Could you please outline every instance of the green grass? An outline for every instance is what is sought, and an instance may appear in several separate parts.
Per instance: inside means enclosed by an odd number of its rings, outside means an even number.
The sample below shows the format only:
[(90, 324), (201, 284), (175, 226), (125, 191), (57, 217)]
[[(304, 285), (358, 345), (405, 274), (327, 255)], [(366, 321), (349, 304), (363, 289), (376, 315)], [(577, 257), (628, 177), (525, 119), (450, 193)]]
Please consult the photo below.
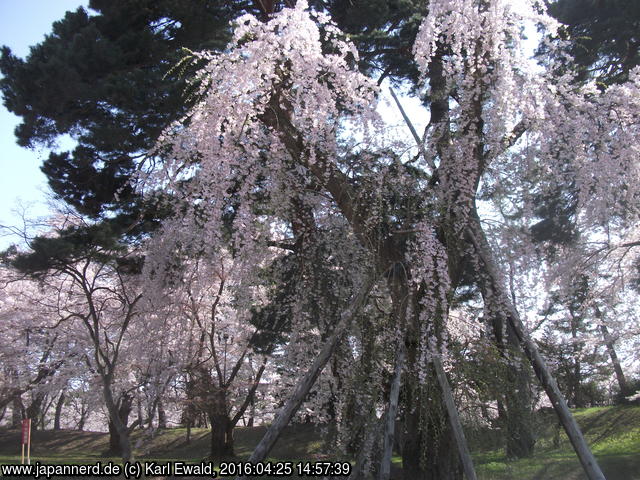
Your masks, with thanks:
[[(564, 431), (559, 431), (557, 420), (552, 413), (539, 416), (539, 436), (533, 457), (517, 460), (508, 460), (503, 449), (499, 448), (477, 452), (474, 456), (479, 479), (488, 480), (526, 479), (535, 480), (576, 480), (586, 478)], [(622, 406), (620, 407), (601, 407), (575, 410), (574, 415), (582, 430), (584, 435), (608, 480), (640, 480), (640, 406)], [(554, 447), (554, 438), (558, 434), (558, 447)]]
[[(478, 476), (482, 480), (576, 480), (585, 478), (578, 461), (564, 432), (560, 431), (554, 413), (539, 414), (537, 427), (538, 437), (534, 456), (518, 460), (507, 459), (496, 431), (468, 431)], [(640, 406), (623, 406), (583, 409), (573, 412), (582, 429), (608, 480), (640, 480)], [(67, 431), (53, 432), (33, 432), (32, 461), (50, 464), (70, 463), (87, 464), (120, 460), (101, 456), (108, 449), (108, 435), (103, 433)], [(136, 432), (132, 438), (137, 460), (165, 462), (178, 460), (197, 463), (207, 457), (210, 437), (208, 429), (192, 429), (190, 443), (186, 443), (186, 429), (177, 428), (160, 431), (151, 440), (142, 432)], [(330, 459), (326, 454), (331, 449), (325, 444), (326, 432), (308, 425), (290, 426), (271, 452), (270, 460), (319, 461)], [(264, 433), (265, 427), (237, 428), (234, 439), (236, 454), (241, 458), (247, 458)], [(15, 463), (20, 461), (19, 430), (0, 430), (0, 463)], [(402, 458), (395, 455), (392, 460), (396, 470), (401, 467)], [(553, 446), (556, 435), (558, 439), (558, 446)]]
[[(38, 461), (42, 464), (85, 464), (92, 465), (98, 462), (108, 462), (121, 463), (121, 459), (102, 456), (108, 449), (108, 433), (66, 431), (32, 432), (31, 464)], [(161, 463), (172, 461), (180, 461), (197, 464), (208, 456), (210, 445), (210, 431), (206, 429), (192, 429), (190, 443), (186, 442), (186, 428), (176, 428), (159, 431), (152, 439), (147, 437), (144, 432), (136, 431), (132, 436), (136, 460), (141, 462), (150, 461)], [(281, 438), (272, 450), (268, 460), (291, 460), (322, 461), (330, 459), (325, 454), (324, 431), (311, 425), (295, 425), (287, 428)], [(265, 432), (267, 427), (237, 428), (234, 435), (235, 453), (241, 459), (247, 459)], [(0, 464), (20, 463), (20, 431), (0, 429)]]
[[(108, 449), (108, 434), (93, 432), (62, 431), (32, 432), (31, 464), (38, 461), (42, 464), (85, 464), (92, 465), (98, 462), (108, 462), (121, 463), (121, 459), (102, 456)], [(186, 428), (176, 428), (159, 431), (153, 438), (147, 437), (144, 432), (136, 431), (132, 436), (136, 460), (141, 462), (150, 461), (161, 463), (172, 461), (180, 461), (197, 464), (208, 457), (210, 445), (210, 431), (206, 429), (192, 429), (190, 443), (186, 442)], [(268, 461), (314, 461), (339, 460), (328, 457), (325, 453), (324, 431), (311, 425), (295, 425), (287, 428), (281, 438), (272, 450)], [(234, 435), (235, 453), (241, 459), (247, 459), (266, 431), (266, 427), (255, 428), (237, 428)], [(0, 464), (20, 463), (20, 430), (0, 430)]]

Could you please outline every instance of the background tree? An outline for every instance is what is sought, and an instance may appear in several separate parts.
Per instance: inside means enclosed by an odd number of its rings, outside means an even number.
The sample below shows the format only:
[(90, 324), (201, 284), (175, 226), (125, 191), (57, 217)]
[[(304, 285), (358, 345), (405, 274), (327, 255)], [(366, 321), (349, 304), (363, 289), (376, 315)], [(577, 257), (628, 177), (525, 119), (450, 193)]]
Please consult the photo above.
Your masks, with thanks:
[[(47, 302), (39, 300), (50, 292), (42, 285), (4, 266), (0, 269), (2, 281), (2, 298), (0, 306), (2, 347), (0, 354), (2, 361), (2, 381), (0, 389), (0, 408), (4, 409), (8, 405), (12, 404), (14, 417), (21, 420), (27, 413), (26, 409), (30, 409), (31, 418), (38, 417), (47, 392), (55, 388), (59, 377), (66, 378), (68, 364), (73, 362), (73, 357), (77, 354), (72, 339), (47, 327), (50, 319), (56, 313)], [(33, 391), (33, 399), (39, 399), (30, 405), (25, 403), (28, 394)]]
[(55, 325), (78, 322), (90, 352), (85, 358), (88, 368), (100, 378), (105, 404), (109, 413), (112, 447), (128, 461), (132, 455), (127, 421), (131, 408), (132, 395), (126, 390), (115, 391), (123, 352), (125, 348), (129, 327), (140, 309), (138, 305), (142, 297), (134, 283), (125, 280), (136, 263), (126, 262), (127, 258), (123, 251), (125, 247), (116, 243), (106, 224), (92, 226), (82, 225), (82, 217), (66, 217), (63, 226), (48, 237), (36, 237), (30, 244), (30, 251), (23, 253), (16, 252), (11, 259), (11, 265), (19, 271), (38, 277), (54, 293), (50, 300), (57, 315)]
[[(185, 54), (183, 49), (223, 50), (231, 35), (231, 21), (247, 12), (263, 15), (282, 9), (288, 2), (198, 0), (180, 1), (170, 0), (141, 2), (129, 0), (110, 2), (91, 0), (89, 4), (91, 15), (81, 8), (55, 23), (51, 32), (41, 44), (34, 46), (26, 60), (15, 57), (7, 47), (3, 48), (0, 66), (3, 75), (0, 86), (6, 108), (23, 119), (15, 131), (20, 146), (52, 145), (60, 136), (68, 134), (78, 143), (72, 152), (52, 153), (42, 168), (54, 193), (84, 214), (96, 217), (107, 211), (115, 212), (122, 228), (131, 234), (151, 229), (157, 212), (151, 213), (128, 182), (145, 153), (151, 148), (164, 127), (185, 113), (193, 101), (185, 101), (185, 84), (180, 75), (183, 71), (174, 68)], [(340, 23), (368, 52), (363, 68), (381, 70), (397, 78), (416, 74), (409, 53), (424, 5), (417, 1), (382, 0), (375, 2), (318, 2), (318, 8), (328, 8)]]
[(147, 288), (154, 290), (170, 300), (156, 300), (156, 305), (165, 304), (169, 321), (166, 330), (172, 331), (170, 341), (176, 368), (184, 379), (184, 393), (182, 423), (186, 425), (188, 442), (191, 427), (196, 425), (196, 418), (202, 414), (208, 419), (211, 431), (210, 457), (217, 460), (234, 456), (233, 437), (234, 429), (255, 398), (255, 394), (267, 366), (267, 355), (261, 355), (256, 370), (252, 369), (254, 342), (256, 331), (249, 321), (252, 300), (255, 295), (255, 286), (238, 280), (234, 272), (233, 260), (222, 249), (216, 259), (194, 258), (185, 257), (181, 265), (164, 276), (158, 271), (151, 273)]

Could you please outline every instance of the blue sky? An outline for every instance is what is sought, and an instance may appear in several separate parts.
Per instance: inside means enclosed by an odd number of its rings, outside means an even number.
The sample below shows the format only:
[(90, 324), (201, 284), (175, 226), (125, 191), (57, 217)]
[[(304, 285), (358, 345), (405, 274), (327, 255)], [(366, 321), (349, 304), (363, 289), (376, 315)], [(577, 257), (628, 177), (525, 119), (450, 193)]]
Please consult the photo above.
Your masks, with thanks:
[[(40, 164), (49, 155), (47, 150), (28, 150), (17, 146), (13, 133), (15, 126), (19, 123), (18, 118), (6, 110), (3, 104), (0, 108), (0, 181), (0, 225), (20, 225), (20, 217), (13, 213), (20, 203), (29, 208), (27, 214), (32, 217), (44, 216), (47, 212), (47, 188), (46, 179), (39, 169)], [(70, 0), (0, 0), (0, 45), (9, 46), (15, 54), (21, 57), (28, 55), (30, 46), (40, 42), (50, 32), (52, 23), (64, 17), (65, 12), (88, 4), (88, 1)], [(16, 240), (0, 236), (0, 250)]]

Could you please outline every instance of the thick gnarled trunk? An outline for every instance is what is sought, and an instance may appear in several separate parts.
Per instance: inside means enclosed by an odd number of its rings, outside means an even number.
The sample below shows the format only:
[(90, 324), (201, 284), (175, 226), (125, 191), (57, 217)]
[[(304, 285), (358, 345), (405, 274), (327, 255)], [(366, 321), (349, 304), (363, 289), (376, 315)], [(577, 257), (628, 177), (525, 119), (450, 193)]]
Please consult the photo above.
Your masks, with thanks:
[(167, 427), (167, 416), (164, 408), (164, 404), (160, 398), (157, 403), (158, 426), (159, 429), (166, 429)]
[(402, 451), (404, 479), (429, 480), (462, 480), (463, 473), (460, 455), (451, 425), (441, 388), (439, 384), (433, 362), (425, 363), (423, 348), (427, 348), (432, 354), (439, 354), (431, 348), (440, 349), (444, 330), (443, 320), (446, 316), (447, 306), (441, 305), (430, 315), (428, 328), (431, 333), (429, 340), (433, 340), (435, 344), (427, 346), (420, 343), (422, 324), (425, 320), (421, 314), (421, 301), (419, 292), (415, 292), (412, 296), (411, 314), (408, 320), (410, 324), (407, 334), (407, 365), (411, 366), (403, 383), (404, 410), (404, 426)]

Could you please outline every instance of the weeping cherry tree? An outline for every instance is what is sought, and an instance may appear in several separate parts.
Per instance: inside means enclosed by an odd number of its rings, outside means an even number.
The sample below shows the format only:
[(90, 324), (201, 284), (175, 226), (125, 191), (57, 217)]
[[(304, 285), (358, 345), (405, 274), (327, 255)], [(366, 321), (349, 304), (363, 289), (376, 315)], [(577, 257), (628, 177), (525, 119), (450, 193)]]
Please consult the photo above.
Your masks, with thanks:
[[(448, 365), (451, 304), (463, 282), (471, 282), (480, 292), (486, 318), (511, 347), (523, 351), (552, 402), (590, 480), (604, 478), (529, 334), (508, 288), (493, 233), (488, 236), (479, 197), (488, 184), (509, 183), (522, 203), (528, 202), (525, 180), (542, 171), (547, 177), (571, 176), (577, 192), (577, 211), (584, 226), (596, 232), (624, 212), (624, 221), (615, 227), (632, 229), (637, 225), (639, 72), (631, 71), (628, 82), (602, 92), (591, 84), (579, 85), (550, 58), (544, 68), (533, 68), (523, 52), (523, 26), (530, 21), (552, 36), (557, 25), (531, 2), (516, 11), (507, 0), (431, 0), (412, 52), (423, 78), (414, 90), (428, 108), (425, 134), (398, 139), (381, 119), (376, 108), (382, 92), (376, 81), (358, 71), (359, 51), (325, 14), (299, 0), (295, 6), (258, 18), (248, 15), (237, 19), (233, 38), (223, 53), (197, 52), (190, 57), (202, 67), (191, 82), (199, 100), (187, 115), (164, 130), (141, 183), (147, 191), (165, 190), (179, 215), (166, 221), (161, 236), (169, 252), (188, 244), (211, 257), (228, 248), (241, 277), (266, 290), (281, 288), (292, 332), (309, 332), (313, 335), (291, 335), (288, 349), (306, 352), (308, 363), (298, 362), (298, 381), (250, 460), (263, 461), (281, 431), (315, 387), (316, 381), (339, 385), (329, 400), (345, 446), (358, 460), (358, 475), (375, 472), (388, 479), (387, 455), (377, 455), (401, 429), (404, 479), (460, 479), (463, 475), (450, 411), (445, 404), (435, 365)], [(310, 289), (279, 285), (272, 268), (286, 263)], [(320, 281), (329, 269), (336, 281), (324, 286)], [(399, 418), (399, 422), (378, 419), (382, 411)], [(515, 396), (507, 407), (524, 414)]]

